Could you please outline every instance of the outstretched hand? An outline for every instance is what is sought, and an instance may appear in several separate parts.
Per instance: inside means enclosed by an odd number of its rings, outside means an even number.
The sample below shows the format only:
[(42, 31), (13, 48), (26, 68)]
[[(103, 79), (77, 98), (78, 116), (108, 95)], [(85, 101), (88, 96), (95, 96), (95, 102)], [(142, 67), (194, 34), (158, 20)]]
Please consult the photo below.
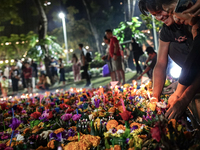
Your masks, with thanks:
[(195, 17), (200, 16), (200, 0), (197, 0), (195, 4), (190, 8), (186, 10), (183, 12), (184, 14), (187, 13), (191, 14), (192, 17)]
[(174, 103), (178, 100), (179, 96), (175, 93), (171, 95), (168, 100), (168, 107), (173, 106)]
[(172, 119), (177, 119), (181, 117), (186, 109), (188, 105), (187, 101), (184, 99), (179, 99), (177, 100), (176, 101), (176, 102), (172, 104), (165, 114), (165, 117), (169, 119), (169, 120)]

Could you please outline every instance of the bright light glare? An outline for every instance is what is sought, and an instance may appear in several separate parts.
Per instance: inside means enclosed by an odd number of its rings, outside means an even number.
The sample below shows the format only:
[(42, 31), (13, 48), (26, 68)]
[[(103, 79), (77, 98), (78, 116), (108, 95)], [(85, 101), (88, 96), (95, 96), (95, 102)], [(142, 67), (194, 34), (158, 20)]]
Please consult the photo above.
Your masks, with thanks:
[(89, 46), (86, 46), (86, 49), (89, 49)]
[(0, 61), (0, 64), (3, 64), (3, 61)]
[(14, 63), (14, 59), (13, 60), (12, 58), (11, 63)]
[(103, 42), (102, 45), (103, 46), (106, 44)]
[(73, 52), (73, 49), (70, 49), (70, 52)]
[(20, 60), (24, 61), (26, 59), (23, 58)]
[(173, 78), (179, 78), (179, 77), (181, 73), (181, 67), (179, 67), (179, 66), (175, 64), (170, 70), (170, 73)]
[(59, 13), (59, 16), (61, 19), (65, 17), (64, 13), (60, 12), (62, 13)]
[(8, 63), (10, 61), (6, 60), (5, 63)]

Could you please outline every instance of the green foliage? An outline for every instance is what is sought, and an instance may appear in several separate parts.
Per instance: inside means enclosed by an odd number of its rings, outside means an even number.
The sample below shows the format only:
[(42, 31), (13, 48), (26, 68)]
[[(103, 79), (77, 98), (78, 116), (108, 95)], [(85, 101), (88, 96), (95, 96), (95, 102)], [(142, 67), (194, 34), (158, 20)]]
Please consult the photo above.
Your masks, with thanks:
[[(0, 24), (7, 21), (10, 21), (10, 24), (17, 25), (22, 25), (23, 23), (22, 19), (19, 17), (18, 13), (18, 9), (16, 5), (22, 2), (22, 0), (1, 0), (0, 11)], [(3, 31), (4, 30), (4, 26), (0, 26), (0, 31)]]
[(4, 36), (0, 36), (0, 41), (1, 45), (0, 50), (0, 57), (4, 59), (8, 59), (21, 58), (24, 54), (25, 56), (27, 52), (31, 47), (31, 43), (32, 37), (34, 37), (37, 35), (34, 32), (30, 31), (29, 33), (25, 35), (26, 34), (19, 34), (21, 35), (15, 34), (11, 34), (10, 37)]
[[(53, 57), (58, 58), (59, 55), (57, 54), (61, 54), (63, 53), (62, 49), (63, 50), (61, 46), (60, 48), (60, 45), (54, 41), (56, 38), (52, 36), (46, 36), (46, 38), (37, 42), (37, 36), (33, 36), (30, 44), (31, 46), (31, 47), (28, 52), (27, 55), (27, 56), (35, 59), (40, 60), (44, 59), (45, 55), (51, 56), (55, 56)], [(46, 51), (41, 47), (46, 47), (48, 48), (48, 52), (49, 52), (47, 55)]]
[(99, 61), (99, 62), (103, 61), (101, 58), (101, 54), (97, 52), (95, 52), (95, 56), (94, 59), (95, 61)]
[[(146, 16), (142, 14), (140, 16), (142, 20), (143, 20), (146, 25), (147, 28), (149, 29), (153, 29), (152, 20), (152, 15), (150, 14), (147, 16)], [(163, 25), (163, 22), (159, 21), (155, 19), (155, 24), (157, 33), (159, 31)]]
[(142, 22), (138, 21), (138, 17), (133, 17), (131, 22), (121, 22), (118, 27), (119, 28), (115, 28), (113, 34), (117, 37), (120, 42), (121, 43), (125, 42), (123, 41), (131, 40), (131, 37), (135, 37), (136, 41), (140, 43), (141, 44), (145, 43), (146, 41), (146, 37), (139, 29), (140, 25), (141, 27)]

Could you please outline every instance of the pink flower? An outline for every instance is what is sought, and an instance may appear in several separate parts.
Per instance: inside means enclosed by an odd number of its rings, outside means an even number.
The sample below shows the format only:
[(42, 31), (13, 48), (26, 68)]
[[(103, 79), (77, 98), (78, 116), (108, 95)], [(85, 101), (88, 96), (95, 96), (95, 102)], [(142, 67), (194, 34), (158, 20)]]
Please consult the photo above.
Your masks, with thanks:
[(151, 134), (152, 138), (156, 140), (158, 142), (160, 142), (161, 138), (161, 133), (158, 125), (155, 126), (155, 127), (151, 129)]
[(81, 114), (77, 114), (73, 115), (72, 119), (74, 120), (72, 121), (77, 121), (81, 118)]
[(73, 114), (65, 114), (61, 116), (61, 118), (63, 121), (67, 121), (71, 119), (72, 115)]

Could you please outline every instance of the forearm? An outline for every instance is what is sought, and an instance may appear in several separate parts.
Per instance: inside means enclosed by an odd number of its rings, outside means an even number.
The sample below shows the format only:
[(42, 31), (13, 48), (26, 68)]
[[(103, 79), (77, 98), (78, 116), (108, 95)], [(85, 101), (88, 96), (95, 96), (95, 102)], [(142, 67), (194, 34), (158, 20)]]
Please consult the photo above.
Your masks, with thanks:
[(152, 68), (148, 67), (143, 71), (144, 72), (140, 75), (142, 76), (146, 73)]
[(163, 87), (165, 82), (166, 76), (166, 67), (164, 66), (160, 66), (160, 64), (157, 64), (155, 67), (153, 74), (153, 97), (157, 98), (159, 99), (162, 92)]
[(200, 74), (199, 72), (197, 76), (191, 85), (186, 88), (186, 89), (181, 96), (180, 99), (185, 101), (185, 104), (186, 102), (189, 106), (189, 104), (199, 90), (200, 88)]

